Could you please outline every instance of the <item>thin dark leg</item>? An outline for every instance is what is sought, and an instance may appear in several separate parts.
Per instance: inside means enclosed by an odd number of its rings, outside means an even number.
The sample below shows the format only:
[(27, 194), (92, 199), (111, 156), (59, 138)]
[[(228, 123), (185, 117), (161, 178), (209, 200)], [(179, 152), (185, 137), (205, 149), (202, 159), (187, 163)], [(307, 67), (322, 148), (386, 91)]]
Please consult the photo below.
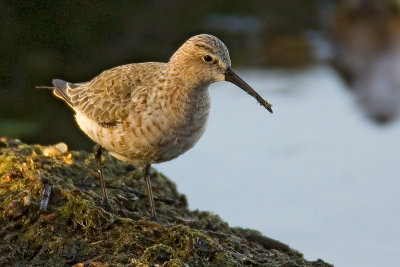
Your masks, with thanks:
[(105, 184), (103, 176), (102, 163), (101, 159), (102, 151), (102, 146), (98, 144), (97, 143), (94, 147), (94, 154), (96, 163), (98, 168), (98, 172), (100, 180), (100, 184), (102, 195), (102, 203), (106, 205), (107, 206), (109, 206), (108, 198), (105, 186)]
[(158, 221), (157, 215), (156, 214), (154, 202), (153, 197), (152, 188), (150, 178), (151, 178), (150, 173), (150, 169), (151, 165), (149, 164), (144, 167), (144, 177), (146, 182), (148, 197), (150, 209), (151, 216), (151, 220), (156, 221)]

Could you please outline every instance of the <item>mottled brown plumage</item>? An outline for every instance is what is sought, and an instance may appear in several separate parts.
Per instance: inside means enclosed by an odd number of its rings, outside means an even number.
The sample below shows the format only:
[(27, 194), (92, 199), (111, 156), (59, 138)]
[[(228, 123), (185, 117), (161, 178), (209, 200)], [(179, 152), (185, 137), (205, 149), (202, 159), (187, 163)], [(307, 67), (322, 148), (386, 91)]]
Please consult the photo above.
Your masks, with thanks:
[[(199, 140), (205, 129), (210, 107), (208, 87), (211, 83), (225, 80), (233, 82), (258, 100), (260, 104), (272, 112), (271, 105), (262, 98), (232, 71), (229, 53), (225, 45), (217, 38), (211, 35), (203, 34), (192, 37), (181, 46), (173, 55), (168, 63), (157, 63), (153, 62), (129, 64), (113, 68), (105, 71), (90, 81), (82, 83), (70, 83), (57, 79), (53, 80), (54, 94), (67, 102), (76, 111), (76, 120), (81, 129), (94, 141), (110, 151), (111, 155), (123, 161), (148, 167), (152, 164), (167, 161), (177, 157), (192, 147)], [(151, 216), (155, 217), (155, 212), (153, 208)]]

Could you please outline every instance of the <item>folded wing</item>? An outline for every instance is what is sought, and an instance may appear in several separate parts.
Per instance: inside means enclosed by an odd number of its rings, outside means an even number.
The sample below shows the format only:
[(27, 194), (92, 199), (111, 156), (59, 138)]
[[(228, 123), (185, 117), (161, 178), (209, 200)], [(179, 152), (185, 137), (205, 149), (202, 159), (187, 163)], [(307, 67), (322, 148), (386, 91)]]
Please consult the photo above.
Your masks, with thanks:
[[(149, 78), (139, 70), (143, 69), (135, 66), (140, 64), (131, 64), (121, 66), (105, 71), (89, 82), (81, 83), (72, 83), (57, 79), (53, 79), (54, 90), (54, 94), (58, 97), (66, 101), (74, 110), (82, 113), (86, 116), (102, 124), (111, 126), (116, 124), (124, 119), (128, 116), (129, 111), (133, 104), (132, 97), (133, 93), (138, 94), (145, 93), (146, 89), (142, 81)], [(158, 65), (152, 66), (158, 68), (163, 67)]]

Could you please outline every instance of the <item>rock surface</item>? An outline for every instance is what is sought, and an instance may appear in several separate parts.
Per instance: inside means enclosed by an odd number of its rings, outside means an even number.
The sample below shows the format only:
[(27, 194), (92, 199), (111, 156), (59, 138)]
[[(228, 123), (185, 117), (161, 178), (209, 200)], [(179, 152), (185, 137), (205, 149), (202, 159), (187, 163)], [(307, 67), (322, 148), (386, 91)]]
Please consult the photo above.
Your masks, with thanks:
[(0, 266), (61, 266), (65, 265), (84, 266), (332, 266), (320, 260), (310, 262), (304, 259), (301, 254), (283, 243), (263, 236), (258, 231), (231, 227), (216, 215), (205, 212), (188, 210), (185, 196), (177, 192), (175, 184), (152, 168), (152, 180), (156, 206), (161, 224), (148, 220), (148, 210), (145, 184), (141, 177), (141, 169), (121, 162), (104, 153), (104, 173), (111, 204), (111, 208), (103, 208), (100, 203), (101, 199), (94, 158), (92, 154), (82, 151), (68, 151), (65, 143), (52, 146), (28, 145), (14, 139), (0, 138)]

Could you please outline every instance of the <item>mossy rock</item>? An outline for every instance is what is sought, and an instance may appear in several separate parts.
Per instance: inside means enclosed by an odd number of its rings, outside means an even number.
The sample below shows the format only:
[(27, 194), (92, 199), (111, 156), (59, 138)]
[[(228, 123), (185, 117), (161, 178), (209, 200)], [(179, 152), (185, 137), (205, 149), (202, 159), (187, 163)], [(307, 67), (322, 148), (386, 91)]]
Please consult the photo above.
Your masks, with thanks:
[[(62, 144), (55, 146), (28, 145), (12, 139), (0, 138), (0, 266), (62, 266), (66, 265), (85, 266), (330, 266), (321, 260), (310, 262), (304, 259), (300, 253), (281, 243), (263, 236), (257, 231), (230, 227), (216, 215), (206, 212), (188, 210), (185, 196), (177, 192), (175, 184), (153, 168), (151, 172), (155, 201), (160, 223), (148, 220), (148, 203), (141, 169), (117, 160), (104, 153), (104, 173), (111, 206), (105, 209), (101, 204), (101, 197), (93, 154), (82, 151), (67, 151), (66, 146)], [(44, 189), (51, 189), (50, 198), (45, 197)]]

